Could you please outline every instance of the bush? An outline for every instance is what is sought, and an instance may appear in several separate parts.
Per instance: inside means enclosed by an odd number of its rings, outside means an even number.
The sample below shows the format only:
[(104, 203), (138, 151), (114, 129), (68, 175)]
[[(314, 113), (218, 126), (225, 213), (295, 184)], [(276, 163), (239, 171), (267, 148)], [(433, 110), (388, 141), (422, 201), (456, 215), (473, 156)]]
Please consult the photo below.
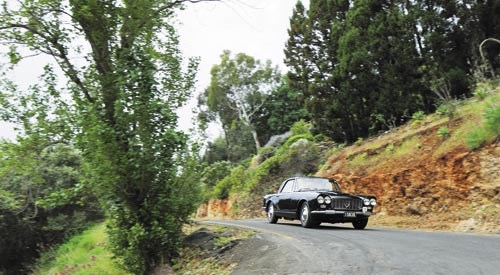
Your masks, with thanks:
[(25, 273), (26, 267), (37, 257), (39, 252), (63, 241), (74, 234), (80, 232), (90, 224), (97, 220), (102, 218), (102, 214), (94, 197), (80, 181), (81, 159), (79, 151), (67, 145), (53, 145), (36, 152), (36, 146), (22, 139), (19, 144), (7, 143), (0, 144), (0, 180), (6, 184), (0, 186), (0, 233), (2, 237), (0, 241), (0, 273)]
[(488, 108), (487, 108), (484, 114), (485, 122), (486, 126), (489, 131), (495, 135), (495, 138), (499, 136), (500, 134), (500, 106), (492, 106)]
[(310, 133), (311, 127), (312, 127), (310, 123), (303, 121), (305, 120), (301, 120), (294, 123), (291, 128), (292, 136), (297, 135), (307, 134)]
[(415, 112), (412, 116), (412, 120), (415, 121), (420, 121), (424, 120), (425, 116), (425, 113), (422, 111), (419, 111)]
[(483, 83), (479, 83), (475, 88), (473, 92), (473, 96), (481, 100), (485, 99), (488, 95), (490, 90), (491, 90), (491, 86), (489, 84)]
[(436, 111), (437, 114), (443, 117), (446, 117), (453, 118), (456, 112), (457, 108), (457, 103), (453, 101), (446, 101), (439, 105)]
[[(314, 137), (309, 133), (305, 133), (307, 134), (294, 135), (287, 139), (287, 140), (284, 144), (280, 149), (283, 150), (288, 148), (297, 141), (301, 139), (305, 139), (309, 141), (313, 141), (314, 139)], [(278, 151), (280, 151), (279, 149)]]
[(449, 127), (444, 126), (439, 128), (437, 134), (438, 132), (438, 134), (442, 139), (446, 139), (450, 137), (450, 132), (448, 128)]
[(469, 149), (474, 150), (480, 147), (486, 143), (488, 137), (487, 132), (484, 128), (481, 127), (474, 130), (467, 135), (466, 140), (467, 145)]

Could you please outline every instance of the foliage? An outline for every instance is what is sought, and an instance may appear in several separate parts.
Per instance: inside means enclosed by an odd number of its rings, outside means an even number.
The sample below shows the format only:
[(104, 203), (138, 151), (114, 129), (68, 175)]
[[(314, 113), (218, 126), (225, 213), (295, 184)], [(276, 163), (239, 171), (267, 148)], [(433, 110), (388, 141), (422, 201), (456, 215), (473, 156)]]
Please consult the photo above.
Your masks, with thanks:
[(219, 181), (214, 187), (212, 193), (212, 197), (222, 199), (226, 198), (235, 193), (244, 194), (242, 200), (256, 200), (255, 195), (273, 191), (283, 178), (299, 174), (306, 175), (313, 173), (317, 168), (320, 158), (319, 150), (316, 144), (313, 142), (314, 138), (311, 133), (301, 131), (309, 128), (308, 124), (302, 121), (295, 124), (300, 134), (290, 136), (283, 145), (275, 150), (269, 151), (273, 154), (265, 158), (256, 166), (249, 167), (242, 165), (232, 169), (230, 175)]
[[(220, 161), (222, 162), (217, 162), (209, 165), (202, 171), (201, 176), (201, 183), (204, 188), (204, 201), (207, 201), (210, 197), (213, 188), (218, 182), (226, 177), (230, 174), (232, 166), (231, 162), (225, 161)], [(225, 191), (219, 190), (221, 191), (214, 191), (216, 197), (222, 197), (226, 196)]]
[(260, 148), (259, 134), (257, 131), (255, 123), (255, 115), (263, 106), (272, 92), (280, 82), (281, 76), (276, 67), (273, 67), (270, 61), (263, 63), (246, 54), (242, 53), (236, 54), (233, 58), (228, 50), (221, 55), (221, 63), (213, 66), (211, 70), (211, 80), (210, 85), (207, 89), (203, 100), (208, 106), (210, 112), (214, 113), (220, 118), (223, 128), (227, 129), (234, 121), (238, 121), (247, 127), (253, 138), (256, 151)]
[[(13, 106), (21, 106), (31, 114), (29, 119), (18, 118), (25, 123), (23, 129), (28, 136), (39, 132), (47, 137), (69, 139), (83, 152), (84, 185), (92, 189), (110, 218), (109, 227), (111, 246), (115, 254), (131, 273), (146, 274), (157, 264), (174, 255), (180, 239), (181, 227), (193, 210), (198, 191), (197, 170), (188, 166), (195, 163), (186, 135), (177, 131), (177, 117), (175, 110), (186, 102), (193, 84), (197, 60), (184, 61), (178, 48), (178, 38), (171, 23), (172, 14), (186, 1), (94, 1), (78, 0), (62, 3), (57, 0), (36, 0), (16, 3), (4, 2), (0, 19), (0, 38), (11, 47), (14, 64), (24, 57), (16, 56), (16, 52), (51, 55), (68, 81), (59, 81), (52, 72), (46, 73), (45, 81), (47, 89), (30, 89), (25, 100), (16, 100), (15, 89), (6, 89), (13, 93), (4, 101)], [(31, 127), (32, 122), (53, 119), (52, 127)], [(75, 62), (74, 56), (80, 56), (81, 62)], [(69, 83), (63, 87), (58, 87), (57, 83)], [(7, 116), (16, 112), (7, 112)]]
[(307, 122), (303, 120), (299, 120), (292, 125), (290, 129), (292, 133), (293, 136), (297, 135), (301, 135), (310, 133), (311, 127), (310, 123), (307, 123)]
[(480, 147), (486, 143), (487, 137), (487, 133), (485, 129), (481, 127), (477, 128), (476, 128), (469, 133), (466, 138), (466, 142), (469, 149), (474, 150)]
[(228, 198), (232, 188), (237, 186), (241, 186), (241, 184), (247, 180), (245, 177), (245, 170), (246, 170), (245, 166), (239, 165), (241, 166), (236, 167), (232, 169), (230, 174), (221, 180), (217, 182), (213, 189), (212, 193), (212, 197), (220, 199), (224, 199)]
[(499, 104), (487, 107), (484, 113), (485, 123), (486, 128), (497, 138), (500, 136), (500, 106)]
[(423, 111), (420, 111), (413, 113), (412, 118), (413, 121), (422, 121), (425, 117), (425, 113)]
[(286, 133), (294, 123), (301, 120), (309, 120), (309, 114), (302, 103), (301, 100), (302, 94), (289, 86), (289, 81), (286, 80), (276, 89), (272, 92), (260, 110), (256, 114), (255, 125), (258, 132), (261, 143), (266, 143), (271, 136)]
[(80, 234), (72, 238), (52, 252), (48, 252), (43, 254), (36, 268), (34, 274), (59, 274), (63, 273), (80, 274), (129, 274), (115, 264), (112, 259), (113, 256), (107, 248), (107, 236), (105, 230), (105, 224), (102, 223), (91, 227)]
[(451, 101), (445, 101), (441, 103), (438, 107), (436, 111), (437, 114), (443, 117), (453, 118), (455, 116), (457, 109), (458, 102), (454, 100), (449, 100)]
[[(285, 49), (285, 62), (289, 68), (290, 87), (302, 92), (304, 104), (308, 111), (316, 133), (320, 133), (340, 142), (353, 142), (359, 137), (365, 137), (402, 124), (408, 119), (408, 115), (419, 110), (429, 113), (441, 102), (447, 105), (440, 107), (445, 116), (452, 117), (456, 106), (446, 103), (454, 99), (471, 96), (472, 73), (483, 63), (478, 53), (478, 46), (485, 38), (500, 36), (500, 1), (472, 2), (465, 5), (459, 2), (421, 1), (394, 1), (381, 3), (373, 0), (349, 1), (334, 1), (310, 0), (308, 10), (298, 1), (290, 20), (289, 37)], [(487, 72), (491, 77), (500, 71), (500, 46), (492, 43), (486, 46), (487, 60), (492, 69)], [(476, 90), (476, 95), (482, 97), (484, 90)]]
[(437, 132), (437, 133), (442, 139), (446, 139), (450, 137), (450, 132), (448, 128), (449, 127), (443, 126), (445, 127), (440, 127)]
[(48, 145), (38, 143), (33, 140), (19, 138), (17, 143), (11, 143), (3, 142), (0, 146), (0, 181), (4, 184), (0, 185), (0, 231), (2, 235), (0, 242), (0, 271), (4, 270), (11, 273), (20, 272), (38, 255), (39, 250), (61, 242), (70, 236), (81, 231), (93, 221), (102, 218), (96, 199), (80, 180), (81, 174), (81, 153), (70, 146), (61, 144)]
[(491, 90), (491, 86), (487, 83), (479, 83), (475, 88), (473, 93), (474, 97), (478, 98), (480, 100), (484, 100), (487, 96), (490, 90)]

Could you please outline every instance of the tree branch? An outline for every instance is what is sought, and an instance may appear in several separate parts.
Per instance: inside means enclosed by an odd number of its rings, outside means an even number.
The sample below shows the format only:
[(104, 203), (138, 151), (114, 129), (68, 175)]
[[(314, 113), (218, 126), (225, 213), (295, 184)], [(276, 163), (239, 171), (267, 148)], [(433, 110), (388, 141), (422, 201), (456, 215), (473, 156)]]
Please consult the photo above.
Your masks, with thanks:
[[(64, 48), (58, 41), (57, 37), (53, 36), (54, 37), (48, 36), (42, 33), (33, 26), (31, 25), (15, 23), (11, 23), (5, 26), (0, 26), (0, 30), (13, 29), (17, 28), (20, 29), (24, 29), (43, 39), (47, 43), (49, 44), (57, 50), (57, 53), (50, 47), (43, 49), (39, 47), (38, 50), (46, 54), (50, 55), (54, 57), (61, 68), (66, 74), (83, 92), (85, 97), (89, 102), (94, 103), (95, 100), (90, 94), (79, 77), (78, 78), (78, 73), (74, 66), (69, 59)], [(35, 20), (40, 23), (40, 21), (35, 16)], [(62, 63), (56, 60), (57, 58), (61, 59)], [(50, 35), (52, 33), (46, 32)]]

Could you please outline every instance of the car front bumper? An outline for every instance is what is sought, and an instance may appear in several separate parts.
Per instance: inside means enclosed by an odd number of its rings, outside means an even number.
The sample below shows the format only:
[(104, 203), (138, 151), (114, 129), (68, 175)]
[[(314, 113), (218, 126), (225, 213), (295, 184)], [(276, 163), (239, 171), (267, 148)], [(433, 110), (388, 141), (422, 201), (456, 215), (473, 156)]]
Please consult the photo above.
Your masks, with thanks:
[(311, 214), (316, 214), (335, 215), (343, 215), (347, 212), (352, 212), (356, 213), (356, 216), (369, 216), (373, 215), (373, 212), (367, 211), (366, 212), (360, 211), (353, 211), (335, 210), (314, 210), (316, 211), (311, 211)]

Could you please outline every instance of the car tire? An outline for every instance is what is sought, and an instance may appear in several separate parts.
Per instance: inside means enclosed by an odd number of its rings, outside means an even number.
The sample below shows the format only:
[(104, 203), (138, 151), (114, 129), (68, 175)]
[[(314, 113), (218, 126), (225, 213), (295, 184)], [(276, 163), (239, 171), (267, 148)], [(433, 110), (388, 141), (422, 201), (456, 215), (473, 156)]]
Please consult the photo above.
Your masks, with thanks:
[(360, 219), (362, 220), (357, 220), (353, 222), (352, 223), (354, 228), (359, 230), (363, 229), (367, 226), (368, 220), (369, 219)]
[(300, 216), (300, 220), (302, 227), (309, 228), (311, 228), (317, 226), (317, 222), (316, 222), (311, 214), (311, 211), (309, 206), (307, 202), (304, 202), (301, 206)]
[(267, 208), (267, 214), (268, 222), (273, 224), (277, 223), (278, 219), (278, 218), (275, 214), (274, 209), (274, 205), (271, 203), (270, 203)]

